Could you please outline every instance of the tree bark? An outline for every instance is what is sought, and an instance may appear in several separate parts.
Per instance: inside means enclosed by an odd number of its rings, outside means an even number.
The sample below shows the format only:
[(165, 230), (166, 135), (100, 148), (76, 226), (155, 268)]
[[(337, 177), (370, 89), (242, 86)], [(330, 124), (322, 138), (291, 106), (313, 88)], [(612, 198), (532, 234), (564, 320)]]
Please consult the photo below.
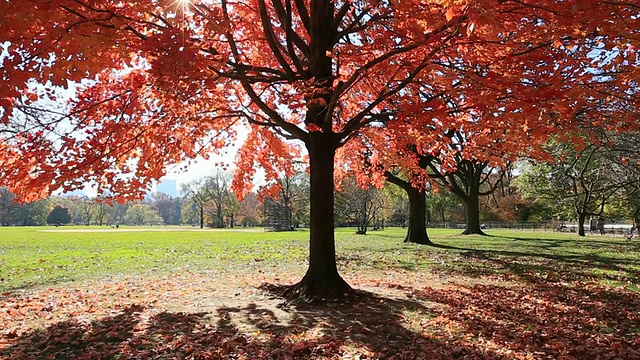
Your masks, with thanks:
[(216, 205), (216, 223), (217, 221), (216, 227), (219, 228), (223, 228), (224, 226), (224, 222), (222, 210), (221, 205)]
[(352, 291), (351, 287), (342, 279), (337, 270), (335, 251), (334, 222), (334, 188), (333, 179), (335, 150), (332, 143), (332, 135), (319, 132), (312, 132), (307, 146), (310, 157), (310, 227), (309, 268), (301, 281), (288, 289), (284, 294), (291, 298), (297, 298), (308, 301), (343, 298)]
[(584, 237), (585, 235), (585, 230), (584, 226), (586, 218), (586, 214), (582, 212), (578, 214), (578, 235)]
[(408, 182), (396, 176), (389, 172), (385, 172), (386, 180), (402, 188), (407, 194), (410, 203), (409, 214), (409, 224), (404, 242), (431, 245), (432, 243), (428, 237), (425, 223), (426, 213), (426, 201), (424, 191), (415, 188)]
[(428, 245), (433, 244), (428, 237), (425, 223), (426, 215), (426, 206), (425, 193), (419, 189), (417, 189), (408, 184), (409, 185), (405, 190), (407, 193), (410, 205), (409, 222), (408, 230), (404, 242)]
[[(467, 235), (471, 234), (486, 235), (482, 230), (479, 218), (480, 217), (479, 204), (479, 183), (476, 181), (468, 181), (469, 191), (468, 196), (464, 199), (466, 210), (466, 230), (461, 234)], [(469, 178), (473, 178), (471, 175)]]

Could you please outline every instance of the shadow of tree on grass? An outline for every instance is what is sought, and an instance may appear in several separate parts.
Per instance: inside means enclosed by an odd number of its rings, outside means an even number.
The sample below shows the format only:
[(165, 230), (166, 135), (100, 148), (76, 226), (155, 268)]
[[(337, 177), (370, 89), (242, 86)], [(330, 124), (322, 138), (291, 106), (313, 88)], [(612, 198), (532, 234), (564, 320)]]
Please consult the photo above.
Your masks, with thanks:
[[(550, 274), (558, 281), (608, 281), (621, 283), (636, 284), (640, 283), (640, 260), (633, 258), (616, 257), (605, 253), (556, 254), (532, 251), (518, 251), (483, 249), (438, 244), (434, 246), (440, 249), (456, 250), (465, 261), (449, 269), (445, 266), (440, 266), (441, 270), (473, 276), (494, 275), (506, 271), (534, 284), (539, 281), (541, 277), (546, 277)], [(635, 251), (635, 245), (621, 248), (620, 251)]]
[(481, 346), (503, 348), (516, 353), (529, 353), (536, 359), (640, 359), (640, 295), (634, 292), (595, 286), (567, 286), (559, 284), (540, 284), (532, 287), (514, 288), (490, 285), (478, 285), (448, 289), (435, 289), (429, 288), (413, 293), (416, 299), (435, 302), (447, 306), (447, 320), (455, 323), (462, 333), (468, 334)]
[[(0, 352), (7, 360), (28, 359), (343, 359), (348, 355), (371, 359), (481, 359), (486, 358), (507, 359), (498, 353), (486, 352), (450, 339), (443, 340), (407, 327), (404, 312), (409, 311), (421, 317), (428, 318), (435, 316), (432, 309), (417, 301), (376, 296), (362, 291), (356, 301), (349, 303), (333, 303), (320, 306), (303, 304), (293, 305), (282, 303), (278, 310), (289, 319), (280, 319), (272, 309), (253, 303), (236, 307), (220, 307), (210, 313), (181, 313), (161, 312), (150, 316), (149, 310), (133, 305), (114, 316), (97, 319), (89, 323), (72, 320), (60, 322), (43, 329), (25, 333), (10, 341), (10, 345)], [(276, 286), (266, 286), (266, 290), (274, 294), (281, 290)]]
[(592, 281), (636, 285), (640, 283), (640, 242), (628, 242), (621, 240), (561, 239), (547, 238), (540, 236), (534, 238), (493, 236), (479, 240), (444, 240), (427, 247), (415, 247), (407, 246), (389, 249), (380, 249), (373, 252), (365, 247), (350, 248), (350, 252), (339, 257), (340, 263), (349, 264), (352, 268), (396, 269), (410, 271), (428, 271), (445, 275), (461, 275), (475, 277), (514, 275), (528, 282), (534, 282), (550, 274), (558, 281)]
[(264, 284), (261, 289), (272, 297), (259, 303), (248, 302), (216, 307), (213, 311), (188, 313), (159, 311), (131, 304), (116, 314), (85, 322), (71, 319), (53, 324), (43, 329), (26, 332), (8, 340), (0, 338), (9, 345), (0, 351), (0, 357), (10, 360), (25, 359), (340, 359), (359, 357), (363, 359), (615, 359), (628, 360), (640, 357), (640, 295), (630, 291), (593, 285), (541, 283), (518, 286), (475, 285), (415, 288), (403, 287), (406, 297), (381, 296), (360, 291), (348, 302), (317, 305), (284, 302), (281, 295), (286, 286)]

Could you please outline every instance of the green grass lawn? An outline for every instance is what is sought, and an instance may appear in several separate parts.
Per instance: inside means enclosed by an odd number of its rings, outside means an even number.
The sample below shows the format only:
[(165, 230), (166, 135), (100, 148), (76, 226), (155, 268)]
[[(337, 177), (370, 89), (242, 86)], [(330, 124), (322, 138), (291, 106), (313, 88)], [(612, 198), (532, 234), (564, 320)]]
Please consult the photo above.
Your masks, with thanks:
[[(275, 267), (284, 270), (305, 268), (308, 251), (308, 231), (283, 232), (241, 231), (194, 231), (190, 228), (161, 228), (168, 231), (143, 231), (139, 228), (120, 229), (75, 227), (47, 228), (0, 228), (0, 292), (86, 280), (115, 278), (127, 275), (169, 274), (186, 270), (198, 272), (219, 270), (250, 272), (263, 267)], [(581, 280), (620, 285), (637, 290), (640, 276), (640, 245), (637, 241), (627, 242), (622, 238), (603, 237), (599, 236), (581, 238), (573, 234), (558, 233), (491, 230), (488, 237), (459, 235), (459, 230), (430, 229), (429, 234), (436, 247), (402, 243), (405, 229), (389, 228), (365, 236), (355, 235), (353, 229), (336, 229), (336, 236), (338, 261), (341, 272), (375, 272), (393, 269), (421, 272), (426, 271), (450, 275), (459, 274), (472, 277), (517, 276), (527, 281), (542, 277), (553, 277), (560, 281)], [(88, 230), (88, 232), (57, 232), (62, 230)]]

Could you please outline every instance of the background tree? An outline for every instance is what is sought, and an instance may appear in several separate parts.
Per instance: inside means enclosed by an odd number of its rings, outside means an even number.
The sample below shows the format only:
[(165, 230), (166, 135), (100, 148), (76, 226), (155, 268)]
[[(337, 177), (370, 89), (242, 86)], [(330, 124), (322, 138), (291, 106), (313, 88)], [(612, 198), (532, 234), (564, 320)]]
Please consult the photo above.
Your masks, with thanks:
[[(499, 185), (505, 169), (499, 166), (493, 165), (490, 159), (484, 160), (477, 155), (471, 155), (465, 148), (467, 144), (477, 140), (478, 134), (468, 131), (449, 131), (444, 135), (450, 142), (447, 148), (443, 148), (437, 153), (430, 155), (417, 155), (420, 167), (424, 167), (429, 177), (443, 188), (451, 192), (463, 202), (466, 213), (466, 225), (463, 234), (484, 234), (481, 228), (480, 217), (480, 197), (490, 195)], [(490, 139), (487, 148), (501, 140)], [(508, 154), (501, 150), (498, 154)], [(453, 162), (453, 167), (446, 165)], [(500, 155), (494, 155), (494, 160), (498, 164), (495, 157)]]
[(12, 220), (12, 214), (13, 210), (16, 205), (14, 198), (15, 197), (8, 188), (4, 187), (0, 187), (0, 224), (3, 226), (7, 226), (11, 224)]
[(94, 206), (93, 201), (86, 196), (70, 195), (64, 195), (60, 197), (59, 202), (62, 205), (69, 208), (71, 212), (72, 217), (72, 221), (74, 225), (83, 225), (87, 226), (87, 223), (90, 222), (93, 215), (93, 210)]
[(172, 212), (171, 222), (170, 220), (169, 224), (174, 225), (180, 225), (182, 222), (182, 205), (184, 201), (184, 199), (180, 197), (177, 197), (173, 199), (173, 204), (174, 208)]
[(107, 218), (109, 205), (105, 202), (99, 198), (95, 200), (94, 217), (95, 220), (98, 226), (102, 226), (105, 224), (104, 223), (106, 216)]
[(41, 226), (47, 224), (47, 218), (50, 208), (50, 203), (48, 199), (41, 200), (27, 203), (21, 203), (14, 207), (11, 216), (13, 224), (24, 226)]
[(340, 190), (336, 195), (336, 212), (338, 220), (346, 224), (354, 224), (357, 228), (356, 234), (366, 235), (369, 227), (374, 221), (378, 217), (382, 216), (382, 211), (385, 205), (386, 198), (383, 192), (376, 188), (369, 186), (362, 188), (353, 177), (343, 180), (340, 186)]
[(236, 196), (233, 192), (229, 192), (229, 195), (225, 212), (225, 216), (227, 217), (227, 223), (230, 228), (234, 228), (236, 224), (237, 216), (240, 209), (240, 203)]
[(405, 238), (404, 242), (408, 242), (422, 244), (432, 244), (428, 237), (426, 227), (426, 198), (424, 186), (417, 186), (413, 184), (407, 179), (403, 179), (398, 172), (395, 174), (391, 171), (385, 171), (385, 176), (387, 181), (403, 189), (409, 202), (409, 217), (407, 234)]
[(522, 173), (515, 182), (515, 184), (524, 198), (532, 203), (540, 217), (544, 219), (550, 219), (565, 220), (575, 218), (575, 213), (573, 208), (570, 203), (566, 200), (566, 195), (558, 184), (554, 182), (552, 176), (556, 173), (551, 164), (540, 162), (541, 163), (522, 164), (521, 169)]
[(389, 208), (388, 225), (393, 226), (406, 227), (409, 219), (409, 204), (406, 198), (405, 191), (397, 186), (385, 184), (383, 189), (386, 193), (389, 200)]
[(186, 201), (182, 203), (181, 214), (181, 223), (190, 225), (195, 226), (200, 224), (200, 214), (196, 205), (196, 204), (190, 201)]
[(290, 176), (283, 174), (279, 176), (278, 180), (279, 184), (278, 201), (288, 211), (290, 216), (289, 221), (292, 230), (304, 223), (308, 223), (309, 209), (309, 179), (306, 173), (302, 171), (297, 171), (294, 175)]
[(521, 221), (529, 221), (533, 210), (530, 201), (523, 198), (518, 189), (514, 184), (514, 180), (518, 177), (515, 175), (513, 166), (508, 166), (504, 173), (497, 174), (492, 174), (496, 179), (488, 182), (488, 184), (498, 184), (497, 188), (481, 200), (480, 207), (480, 217), (481, 221), (504, 221), (508, 222)]
[(67, 224), (71, 223), (71, 214), (69, 208), (64, 207), (60, 205), (56, 205), (49, 213), (47, 217), (47, 224)]
[(241, 218), (240, 221), (243, 227), (248, 227), (257, 226), (262, 223), (262, 217), (261, 213), (262, 205), (260, 201), (259, 197), (256, 193), (252, 192), (244, 196), (244, 198), (240, 201), (240, 207), (238, 213)]
[(635, 220), (636, 223), (640, 224), (640, 180), (636, 180), (638, 181), (626, 183), (621, 190), (613, 197), (611, 202), (616, 208), (615, 214), (619, 215), (622, 218)]
[(613, 139), (608, 144), (612, 151), (606, 153), (609, 160), (608, 164), (611, 168), (612, 174), (622, 186), (614, 195), (613, 199), (618, 205), (619, 212), (622, 217), (635, 220), (637, 224), (640, 224), (640, 132), (635, 132), (622, 132), (611, 135)]
[(443, 189), (438, 187), (438, 185), (431, 185), (429, 193), (427, 197), (427, 206), (429, 210), (430, 218), (431, 222), (440, 223), (444, 226), (447, 224), (454, 224), (459, 219), (464, 220), (464, 213), (461, 213), (462, 205), (461, 200), (452, 193)]
[(150, 205), (146, 204), (138, 203), (139, 204), (134, 204), (129, 207), (126, 212), (124, 218), (125, 223), (133, 225), (158, 225), (163, 224), (162, 218), (156, 211), (152, 209)]
[(617, 192), (635, 183), (635, 170), (638, 165), (629, 163), (629, 158), (638, 159), (637, 151), (628, 145), (626, 136), (620, 136), (601, 131), (598, 139), (592, 134), (584, 137), (583, 145), (576, 145), (555, 141), (551, 141), (548, 146), (548, 152), (554, 156), (553, 162), (538, 165), (523, 173), (520, 185), (525, 195), (531, 198), (539, 197), (554, 204), (559, 208), (570, 208), (572, 213), (578, 221), (578, 232), (580, 236), (585, 236), (584, 224), (587, 218), (604, 216), (605, 207)]
[(219, 171), (212, 176), (205, 178), (202, 191), (206, 198), (205, 203), (209, 203), (204, 208), (213, 220), (212, 227), (223, 228), (225, 225), (224, 217), (226, 212), (228, 212), (235, 203), (234, 203), (231, 192), (231, 174)]
[(197, 179), (185, 184), (184, 184), (181, 190), (184, 196), (188, 200), (183, 204), (189, 207), (190, 206), (196, 211), (197, 215), (198, 223), (201, 229), (204, 228), (205, 215), (205, 211), (207, 204), (211, 198), (211, 192), (209, 191), (207, 181), (204, 179)]
[(375, 136), (381, 138), (377, 141), (393, 144), (393, 136), (384, 131), (382, 136), (366, 132), (363, 136), (359, 136), (344, 151), (351, 155), (345, 159), (344, 167), (348, 168), (361, 181), (366, 181), (376, 186), (381, 186), (382, 179), (402, 189), (409, 204), (408, 209), (408, 229), (404, 242), (411, 242), (421, 244), (431, 244), (426, 230), (425, 187), (426, 183), (421, 174), (402, 168), (401, 163), (406, 151), (415, 156), (415, 146), (390, 146), (379, 151), (375, 148), (375, 142), (370, 140)]
[(94, 200), (86, 196), (84, 196), (77, 199), (77, 205), (80, 209), (81, 215), (82, 220), (86, 226), (90, 225), (92, 219), (96, 204)]
[(113, 225), (117, 225), (122, 224), (125, 222), (124, 218), (127, 211), (130, 206), (129, 203), (124, 203), (122, 204), (117, 202), (112, 204), (108, 211), (108, 215), (109, 223)]
[(165, 224), (170, 225), (176, 225), (180, 223), (175, 221), (176, 217), (175, 210), (176, 212), (176, 206), (174, 200), (168, 194), (161, 192), (155, 192), (151, 194), (149, 201), (152, 208), (162, 217)]

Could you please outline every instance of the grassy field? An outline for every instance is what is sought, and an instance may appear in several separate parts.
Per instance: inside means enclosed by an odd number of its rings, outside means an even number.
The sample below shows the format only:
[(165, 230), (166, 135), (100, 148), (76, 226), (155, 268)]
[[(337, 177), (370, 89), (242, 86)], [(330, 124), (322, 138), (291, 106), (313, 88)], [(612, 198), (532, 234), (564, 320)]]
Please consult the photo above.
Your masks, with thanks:
[[(283, 271), (305, 267), (308, 250), (308, 232), (304, 230), (292, 232), (264, 232), (260, 229), (231, 231), (217, 230), (195, 231), (191, 228), (122, 228), (117, 230), (108, 228), (69, 227), (65, 228), (0, 228), (0, 292), (91, 279), (117, 278), (124, 275), (168, 274), (184, 270), (197, 271), (223, 270), (249, 272), (260, 268), (276, 266)], [(622, 285), (638, 290), (640, 275), (640, 242), (601, 236), (580, 238), (572, 234), (492, 230), (489, 237), (459, 235), (459, 230), (430, 229), (429, 234), (436, 247), (427, 247), (402, 243), (405, 229), (389, 228), (383, 231), (375, 231), (366, 236), (354, 235), (353, 229), (336, 229), (336, 236), (338, 261), (342, 272), (372, 272), (395, 268), (413, 271), (476, 276), (515, 275), (525, 279), (551, 275), (561, 280), (574, 280), (578, 279)]]
[(359, 359), (607, 359), (638, 360), (640, 354), (640, 242), (605, 236), (579, 238), (575, 234), (489, 230), (489, 236), (460, 236), (458, 230), (429, 229), (433, 247), (402, 243), (405, 230), (391, 228), (358, 237), (352, 229), (336, 229), (336, 241), (339, 270), (347, 282), (364, 293), (356, 303), (331, 303), (312, 307), (284, 302), (279, 293), (283, 285), (299, 281), (307, 267), (308, 232), (266, 233), (261, 229), (228, 231), (185, 228), (0, 228), (0, 358), (13, 359)]
[(56, 283), (119, 277), (125, 275), (150, 274), (166, 274), (185, 270), (198, 271), (216, 269), (243, 268), (259, 259), (272, 263), (280, 263), (286, 266), (303, 261), (305, 257), (305, 239), (309, 233), (265, 233), (257, 230), (253, 232), (238, 231), (232, 232), (211, 230), (207, 231), (195, 231), (191, 228), (157, 228), (142, 232), (140, 228), (102, 229), (101, 228), (0, 228), (0, 291), (7, 291), (35, 286), (48, 286)]

